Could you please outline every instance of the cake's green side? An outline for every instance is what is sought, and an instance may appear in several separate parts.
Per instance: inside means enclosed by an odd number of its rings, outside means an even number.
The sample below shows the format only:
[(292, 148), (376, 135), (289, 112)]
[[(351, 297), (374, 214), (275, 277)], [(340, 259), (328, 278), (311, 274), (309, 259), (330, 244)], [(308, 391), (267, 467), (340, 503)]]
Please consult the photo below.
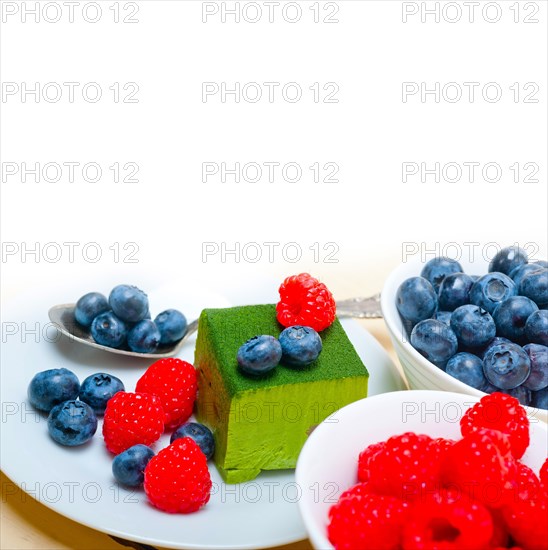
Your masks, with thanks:
[(359, 378), (353, 377), (338, 380), (320, 381), (266, 388), (252, 392), (244, 392), (232, 401), (228, 429), (228, 442), (222, 467), (227, 471), (226, 476), (252, 467), (252, 479), (262, 470), (270, 470), (294, 468), (299, 454), (306, 440), (313, 429), (329, 415), (344, 406), (366, 396), (367, 390), (367, 378), (363, 376)]
[(236, 358), (239, 347), (250, 338), (259, 334), (270, 334), (278, 338), (282, 328), (276, 320), (274, 304), (223, 309), (204, 310), (200, 317), (196, 348), (195, 365), (198, 370), (199, 391), (197, 405), (197, 418), (213, 429), (216, 442), (215, 460), (225, 480), (232, 483), (253, 479), (262, 470), (292, 468), (305, 441), (313, 427), (322, 421), (330, 414), (343, 406), (366, 396), (368, 376), (366, 369), (338, 320), (322, 333), (323, 349), (317, 361), (305, 369), (296, 369), (281, 365), (265, 377), (258, 379), (247, 376), (238, 369)]

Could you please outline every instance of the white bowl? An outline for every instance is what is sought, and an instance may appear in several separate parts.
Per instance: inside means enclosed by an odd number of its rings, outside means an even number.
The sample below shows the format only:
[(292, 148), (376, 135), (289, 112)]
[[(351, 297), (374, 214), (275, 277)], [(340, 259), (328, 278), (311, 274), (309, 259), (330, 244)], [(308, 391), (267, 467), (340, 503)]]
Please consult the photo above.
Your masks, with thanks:
[[(479, 399), (458, 393), (420, 390), (411, 390), (383, 394), (360, 400), (337, 411), (318, 426), (307, 440), (299, 457), (296, 469), (296, 482), (300, 490), (299, 508), (313, 547), (317, 549), (333, 549), (327, 537), (328, 511), (343, 491), (357, 483), (357, 465), (359, 453), (368, 445), (408, 431), (426, 434), (433, 437), (460, 438), (460, 419), (464, 411)], [(531, 443), (522, 460), (538, 474), (540, 468), (548, 453), (548, 428), (543, 422), (533, 419), (530, 426)]]
[[(398, 288), (403, 281), (414, 276), (419, 276), (425, 262), (414, 259), (408, 262), (403, 263), (390, 274), (385, 283), (381, 295), (381, 307), (384, 319), (394, 347), (404, 371), (408, 382), (411, 389), (424, 389), (450, 391), (468, 394), (474, 396), (481, 397), (486, 394), (454, 378), (433, 364), (412, 347), (404, 330), (403, 325), (396, 306), (396, 293)], [(467, 274), (476, 275), (486, 274), (488, 270), (488, 262), (481, 259), (474, 262), (459, 261)], [(530, 407), (526, 407), (529, 416), (548, 422), (548, 411)]]

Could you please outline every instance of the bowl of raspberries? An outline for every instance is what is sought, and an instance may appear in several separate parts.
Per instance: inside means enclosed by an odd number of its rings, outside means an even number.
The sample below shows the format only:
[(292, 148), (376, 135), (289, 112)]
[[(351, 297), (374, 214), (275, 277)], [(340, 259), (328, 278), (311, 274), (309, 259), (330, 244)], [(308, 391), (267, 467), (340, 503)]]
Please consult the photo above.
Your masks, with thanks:
[(383, 394), (358, 401), (337, 411), (314, 430), (302, 450), (296, 469), (296, 481), (301, 490), (300, 511), (314, 548), (342, 550), (468, 550), (495, 549), (546, 550), (548, 543), (548, 427), (542, 422), (529, 416), (517, 399), (507, 394), (495, 392), (478, 399), (459, 393), (420, 390)]
[(531, 259), (524, 250), (515, 245), (499, 250), (489, 262), (481, 259), (472, 263), (438, 256), (427, 261), (411, 261), (401, 264), (388, 278), (382, 291), (381, 304), (384, 318), (393, 343), (411, 388), (453, 391), (478, 396), (499, 392), (510, 394), (540, 419), (548, 422), (548, 262)]

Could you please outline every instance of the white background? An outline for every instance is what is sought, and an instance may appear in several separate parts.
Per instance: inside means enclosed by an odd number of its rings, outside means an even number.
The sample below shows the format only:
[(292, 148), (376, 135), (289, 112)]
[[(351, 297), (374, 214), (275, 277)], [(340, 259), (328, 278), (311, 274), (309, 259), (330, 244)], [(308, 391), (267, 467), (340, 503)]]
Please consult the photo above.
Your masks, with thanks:
[[(2, 291), (9, 294), (53, 280), (92, 280), (98, 273), (119, 273), (121, 282), (136, 282), (143, 272), (214, 274), (220, 278), (251, 276), (259, 270), (281, 276), (307, 270), (331, 281), (348, 273), (379, 281), (402, 260), (402, 246), (413, 252), (442, 251), (446, 242), (455, 242), (466, 255), (475, 241), (474, 254), (495, 252), (487, 243), (524, 245), (538, 258), (546, 256), (547, 236), (547, 78), (547, 2), (478, 2), (471, 23), (467, 2), (425, 2), (425, 9), (440, 9), (439, 23), (430, 13), (421, 22), (421, 3), (390, 1), (317, 2), (320, 22), (314, 23), (313, 2), (298, 2), (303, 15), (293, 24), (284, 19), (281, 6), (274, 6), (274, 23), (268, 21), (268, 5), (257, 2), (264, 15), (257, 24), (244, 21), (257, 13), (240, 1), (242, 16), (238, 24), (230, 13), (222, 23), (221, 8), (235, 8), (235, 2), (217, 2), (219, 12), (205, 21), (200, 1), (98, 1), (102, 14), (95, 24), (96, 10), (86, 2), (74, 3), (74, 23), (70, 23), (68, 6), (53, 1), (44, 16), (44, 2), (3, 2), (1, 36), (2, 118), (1, 173)], [(304, 171), (300, 182), (285, 182), (278, 171), (274, 182), (234, 182), (233, 176), (202, 182), (202, 163), (297, 162)], [(72, 184), (65, 170), (60, 182), (35, 181), (32, 174), (22, 183), (22, 162), (32, 168), (35, 163), (96, 162), (104, 170), (100, 182), (85, 182), (78, 167)], [(418, 174), (402, 181), (402, 162), (435, 164), (479, 162), (474, 181), (435, 182), (430, 174), (424, 184)], [(274, 98), (252, 103), (229, 95), (223, 103), (219, 94), (202, 99), (203, 82), (234, 84), (278, 82)], [(416, 94), (402, 100), (402, 82), (429, 87), (457, 82), (464, 96), (457, 102)], [(309, 166), (316, 162), (338, 164), (337, 182), (313, 182)], [(315, 103), (309, 85), (329, 83), (336, 83), (338, 103)], [(113, 183), (112, 164), (136, 163), (138, 183)], [(284, 100), (280, 90), (287, 82), (298, 82), (304, 96), (295, 104)], [(57, 102), (20, 91), (37, 85), (42, 89), (49, 83), (50, 98), (60, 86), (64, 95)], [(499, 182), (485, 182), (480, 170), (488, 162), (498, 163), (503, 173)], [(99, 83), (103, 96), (96, 104), (82, 98), (82, 87), (88, 82)], [(503, 97), (493, 103), (483, 99), (482, 92), (488, 82), (500, 87)], [(124, 103), (124, 84), (137, 83), (136, 103)], [(526, 162), (538, 165), (537, 182), (524, 182)], [(335, 242), (337, 263), (325, 263), (324, 245)], [(219, 248), (219, 253), (203, 258), (204, 242)], [(115, 7), (121, 20), (135, 11), (133, 23), (114, 23)], [(517, 184), (509, 167), (517, 162), (522, 167)], [(224, 248), (240, 247), (240, 256), (219, 254)], [(465, 82), (479, 83), (470, 102)], [(65, 82), (78, 82), (72, 103)], [(110, 87), (118, 82), (122, 93), (117, 103)], [(525, 94), (535, 90), (536, 103), (524, 103)], [(261, 244), (263, 257), (252, 263), (258, 248), (247, 243)], [(40, 22), (29, 12), (37, 3), (40, 8)], [(271, 258), (264, 242), (278, 243)], [(336, 7), (335, 23), (322, 22)], [(303, 255), (299, 262), (290, 262), (299, 247)], [(319, 242), (319, 258), (308, 248)], [(66, 242), (76, 242), (72, 258)], [(509, 87), (518, 82), (519, 99)], [(113, 243), (119, 243), (120, 255), (114, 256)], [(457, 88), (445, 88), (451, 100)], [(449, 23), (461, 9), (460, 21)], [(98, 246), (103, 256), (93, 262)], [(136, 249), (132, 263), (123, 262)], [(294, 5), (285, 15), (296, 17)]]

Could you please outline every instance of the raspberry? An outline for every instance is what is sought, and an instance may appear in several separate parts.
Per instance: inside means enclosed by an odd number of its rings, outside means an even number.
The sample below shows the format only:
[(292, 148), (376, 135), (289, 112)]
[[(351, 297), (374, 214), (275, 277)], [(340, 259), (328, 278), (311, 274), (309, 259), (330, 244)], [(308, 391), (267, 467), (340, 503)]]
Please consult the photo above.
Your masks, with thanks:
[(525, 550), (548, 550), (548, 497), (539, 494), (536, 499), (522, 500), (518, 500), (513, 502), (507, 507), (503, 509), (504, 518), (506, 519), (508, 529), (510, 534), (516, 543)]
[(477, 428), (449, 448), (441, 465), (441, 479), (444, 484), (481, 502), (493, 508), (498, 508), (511, 499), (516, 477), (516, 464), (511, 454), (509, 437), (499, 431), (482, 428)]
[(428, 436), (409, 432), (398, 436), (393, 436), (386, 441), (384, 448), (375, 454), (369, 461), (369, 480), (373, 488), (381, 494), (392, 495), (407, 501), (416, 497), (423, 491), (437, 487), (439, 480), (439, 463), (432, 458), (433, 440)]
[(539, 495), (540, 487), (540, 483), (538, 478), (532, 469), (521, 463), (517, 463), (516, 470), (516, 493), (518, 499), (523, 500), (535, 499)]
[(335, 301), (331, 293), (323, 283), (306, 273), (302, 273), (285, 279), (279, 289), (280, 299), (276, 307), (278, 321), (285, 327), (297, 325), (308, 326), (319, 332), (330, 326), (335, 319), (336, 311)]
[(196, 443), (190, 437), (185, 437), (176, 440), (170, 445), (162, 450), (148, 462), (144, 472), (144, 490), (150, 502), (159, 509), (172, 513), (189, 513), (198, 510), (208, 502), (212, 485), (206, 458)]
[(360, 453), (358, 463), (358, 480), (365, 483), (369, 478), (369, 463), (372, 458), (381, 450), (385, 448), (385, 444), (386, 443), (382, 442), (372, 444), (367, 447)]
[(197, 382), (196, 369), (189, 363), (173, 357), (156, 361), (150, 366), (137, 382), (136, 391), (156, 395), (160, 400), (164, 409), (165, 417), (164, 422), (166, 428), (176, 428), (188, 419), (192, 413), (197, 390)]
[(134, 445), (139, 444), (150, 445), (159, 439), (164, 430), (164, 413), (160, 401), (156, 396), (143, 393), (118, 392), (108, 401), (104, 415), (103, 430), (103, 436), (108, 450), (116, 455)]
[(416, 501), (411, 510), (409, 519), (405, 526), (403, 533), (403, 550), (477, 550), (483, 548), (487, 548), (493, 535), (493, 522), (489, 511), (480, 503), (464, 498), (457, 493), (445, 492), (430, 495), (426, 498)]
[(345, 498), (351, 498), (357, 496), (363, 496), (371, 494), (375, 494), (371, 487), (369, 483), (361, 482), (348, 489), (341, 494), (339, 498), (339, 501)]
[(515, 458), (521, 458), (529, 444), (529, 421), (525, 410), (516, 398), (500, 392), (496, 392), (485, 396), (476, 404), (465, 412), (460, 422), (462, 435), (464, 436), (479, 428), (487, 428), (501, 431), (509, 436), (513, 454)]
[(401, 540), (401, 535), (407, 514), (408, 505), (394, 497), (369, 494), (362, 495), (356, 494), (342, 499), (330, 509), (329, 514), (328, 538), (337, 550), (396, 550), (400, 548)]
[(548, 497), (548, 458), (547, 458), (542, 465), (539, 473), (540, 485), (541, 489), (543, 490), (547, 497)]
[(493, 525), (493, 535), (490, 541), (490, 546), (496, 548), (506, 548), (509, 543), (509, 535), (503, 515), (501, 509), (490, 509)]
[(443, 460), (445, 456), (447, 451), (454, 445), (455, 441), (450, 439), (442, 438), (441, 437), (433, 440), (431, 446), (432, 451), (437, 457), (432, 459), (438, 461)]

